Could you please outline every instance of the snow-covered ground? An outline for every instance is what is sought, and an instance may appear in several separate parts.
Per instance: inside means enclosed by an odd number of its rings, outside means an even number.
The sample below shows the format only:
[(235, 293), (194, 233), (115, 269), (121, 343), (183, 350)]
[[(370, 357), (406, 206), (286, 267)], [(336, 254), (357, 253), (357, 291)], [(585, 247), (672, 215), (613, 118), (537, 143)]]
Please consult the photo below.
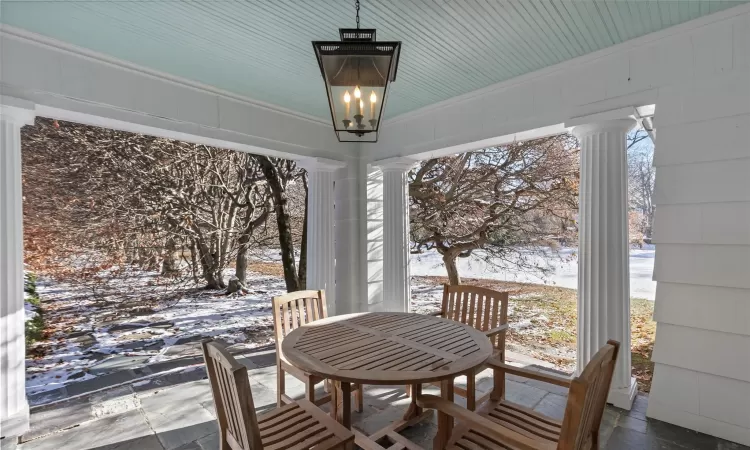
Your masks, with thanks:
[(27, 359), (27, 395), (58, 388), (71, 381), (81, 381), (118, 370), (119, 361), (125, 357), (129, 358), (127, 362), (145, 365), (196, 354), (199, 341), (205, 337), (219, 338), (228, 343), (249, 348), (272, 343), (271, 297), (286, 292), (282, 278), (248, 273), (249, 295), (227, 296), (220, 292), (185, 289), (176, 293), (160, 290), (158, 278), (155, 273), (139, 272), (120, 280), (115, 279), (108, 282), (107, 291), (122, 289), (119, 296), (94, 295), (90, 286), (40, 280), (36, 289), (42, 299), (48, 328), (55, 330), (48, 341), (38, 343), (33, 353), (44, 356)]
[[(561, 248), (558, 253), (549, 252), (546, 257), (539, 255), (530, 255), (531, 261), (543, 267), (548, 266), (555, 271), (545, 276), (528, 273), (520, 273), (511, 269), (511, 265), (501, 262), (494, 266), (490, 266), (479, 258), (474, 257), (464, 258), (459, 258), (459, 272), (462, 278), (484, 278), (508, 281), (550, 284), (568, 288), (577, 289), (577, 248)], [(652, 280), (655, 253), (653, 245), (646, 245), (643, 249), (635, 248), (630, 249), (630, 291), (631, 297), (655, 300), (656, 282)], [(441, 257), (436, 251), (432, 250), (419, 255), (412, 255), (411, 262), (411, 275), (420, 276), (439, 275), (446, 276)]]

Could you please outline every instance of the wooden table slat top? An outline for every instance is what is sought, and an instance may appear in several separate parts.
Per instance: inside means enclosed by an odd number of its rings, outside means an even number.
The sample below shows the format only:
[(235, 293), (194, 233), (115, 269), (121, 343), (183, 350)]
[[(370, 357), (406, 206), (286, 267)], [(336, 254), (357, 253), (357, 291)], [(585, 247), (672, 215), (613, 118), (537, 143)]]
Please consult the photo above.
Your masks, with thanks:
[(282, 349), (285, 358), (293, 365), (307, 372), (329, 379), (366, 384), (404, 384), (429, 382), (451, 378), (478, 367), (492, 355), (492, 345), (488, 338), (481, 332), (467, 325), (433, 316), (396, 312), (390, 313), (364, 313), (335, 316), (313, 322), (295, 330), (284, 339)]

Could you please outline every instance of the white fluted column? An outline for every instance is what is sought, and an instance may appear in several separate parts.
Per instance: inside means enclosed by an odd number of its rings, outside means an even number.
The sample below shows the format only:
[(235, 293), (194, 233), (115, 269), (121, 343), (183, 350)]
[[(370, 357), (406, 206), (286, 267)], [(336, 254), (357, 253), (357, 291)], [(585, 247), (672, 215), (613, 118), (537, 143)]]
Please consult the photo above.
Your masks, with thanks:
[(577, 126), (571, 131), (580, 140), (581, 154), (579, 213), (578, 315), (577, 360), (579, 373), (597, 351), (610, 339), (618, 340), (621, 344), (608, 401), (621, 408), (630, 409), (637, 390), (636, 382), (631, 373), (628, 214), (628, 171), (626, 149), (626, 135), (636, 122), (631, 119), (618, 119)]
[(21, 127), (34, 122), (34, 105), (14, 98), (2, 97), (0, 101), (0, 418), (3, 436), (18, 436), (28, 430), (29, 420), (29, 409), (25, 393), (25, 329), (23, 251), (21, 159)]
[(343, 166), (343, 163), (316, 158), (299, 161), (300, 166), (307, 170), (308, 176), (307, 246), (307, 273), (306, 285), (307, 289), (323, 289), (326, 293), (327, 306), (330, 315), (335, 312), (335, 266), (334, 191), (334, 172)]
[(407, 173), (414, 165), (416, 161), (405, 159), (397, 159), (379, 165), (383, 173), (383, 306), (386, 311), (408, 312), (410, 308), (410, 257), (409, 248), (410, 244), (409, 199)]

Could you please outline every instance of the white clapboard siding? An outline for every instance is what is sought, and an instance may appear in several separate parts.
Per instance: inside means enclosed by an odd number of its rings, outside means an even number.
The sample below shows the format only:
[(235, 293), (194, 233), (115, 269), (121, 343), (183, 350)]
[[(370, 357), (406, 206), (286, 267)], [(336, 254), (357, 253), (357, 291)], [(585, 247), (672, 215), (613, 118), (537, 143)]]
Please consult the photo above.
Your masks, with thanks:
[(707, 286), (659, 281), (657, 288), (657, 296), (658, 300), (655, 304), (654, 315), (654, 320), (660, 324), (667, 324), (750, 336), (750, 290), (734, 288)]
[(694, 125), (690, 123), (663, 127), (659, 126), (658, 132), (659, 152), (655, 154), (654, 163), (656, 167), (690, 163), (726, 160), (750, 157), (750, 114), (724, 117), (702, 123), (700, 129), (696, 130)]
[(742, 288), (750, 288), (750, 246), (740, 245), (694, 245), (672, 244), (658, 244), (654, 269), (654, 279), (667, 282)]
[[(657, 137), (654, 162), (656, 170), (654, 241), (656, 248), (654, 278), (657, 282), (654, 318), (658, 323), (653, 358), (655, 369), (648, 409), (649, 416), (750, 446), (750, 69), (750, 14), (744, 14), (696, 31), (690, 35), (693, 75), (677, 83), (659, 88), (656, 106)], [(681, 55), (685, 48), (679, 46), (674, 48)]]
[(720, 203), (685, 204), (675, 205), (661, 204), (656, 210), (653, 237), (653, 242), (657, 244), (703, 244), (726, 245), (750, 245), (750, 202), (724, 202)]
[[(656, 188), (654, 194), (654, 203), (658, 205), (665, 204), (729, 202), (745, 202), (750, 201), (750, 177), (746, 176), (750, 173), (750, 158), (716, 161), (700, 163), (663, 166), (657, 168)], [(747, 105), (750, 110), (750, 98)], [(750, 78), (750, 71), (746, 75)]]
[(652, 359), (655, 363), (665, 364), (680, 367), (698, 372), (713, 374), (746, 382), (750, 382), (750, 336), (738, 334), (712, 331), (663, 323), (658, 323), (656, 335), (656, 344), (653, 352)]
[[(749, 383), (741, 382), (734, 380), (658, 363), (655, 372), (655, 377), (652, 383), (652, 393), (649, 399), (648, 414), (653, 417), (660, 417), (701, 432), (722, 437), (733, 442), (746, 442), (750, 436), (750, 427), (742, 425), (747, 415), (747, 399)], [(656, 391), (660, 393), (656, 396), (652, 395)]]

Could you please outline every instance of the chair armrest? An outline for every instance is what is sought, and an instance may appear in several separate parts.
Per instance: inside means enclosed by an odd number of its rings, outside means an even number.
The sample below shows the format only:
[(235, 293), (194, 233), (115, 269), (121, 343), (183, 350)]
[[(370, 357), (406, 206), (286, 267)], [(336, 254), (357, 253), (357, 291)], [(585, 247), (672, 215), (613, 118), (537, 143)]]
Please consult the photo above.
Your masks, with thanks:
[(485, 364), (491, 368), (496, 369), (515, 375), (565, 387), (570, 387), (571, 380), (566, 378), (542, 373), (509, 365), (495, 358), (490, 358)]
[(474, 412), (459, 406), (454, 403), (433, 395), (419, 395), (416, 401), (420, 407), (437, 410), (453, 417), (464, 423), (468, 424), (470, 428), (491, 436), (501, 442), (506, 443), (523, 450), (536, 450), (546, 448), (541, 442), (535, 441), (512, 430), (505, 428)]
[(508, 324), (505, 324), (498, 327), (485, 331), (484, 332), (485, 334), (488, 338), (493, 336), (502, 332), (506, 332), (508, 328)]
[(443, 310), (439, 311), (428, 313), (428, 315), (433, 316), (442, 316), (443, 314)]

